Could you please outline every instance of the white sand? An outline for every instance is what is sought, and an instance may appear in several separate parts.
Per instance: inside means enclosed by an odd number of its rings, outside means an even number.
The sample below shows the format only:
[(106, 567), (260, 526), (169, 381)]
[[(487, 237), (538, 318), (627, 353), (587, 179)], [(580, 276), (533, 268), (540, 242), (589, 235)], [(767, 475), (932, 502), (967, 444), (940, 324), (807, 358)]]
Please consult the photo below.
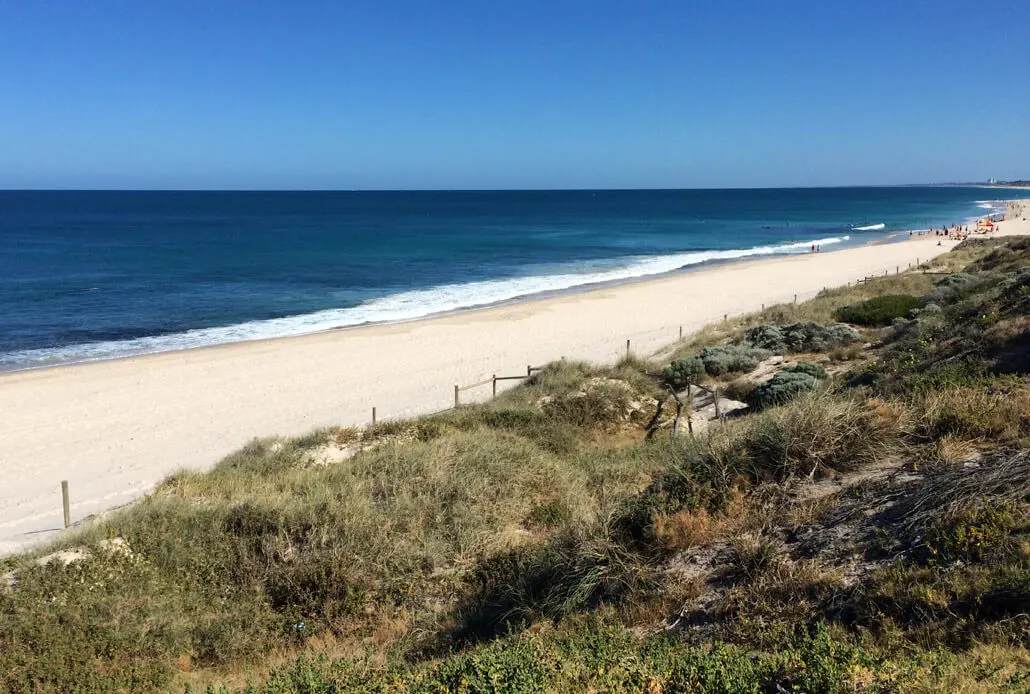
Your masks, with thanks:
[[(685, 335), (724, 316), (759, 310), (760, 305), (809, 298), (824, 288), (931, 258), (955, 245), (924, 236), (898, 243), (741, 263), (647, 281), (404, 324), (371, 327), (0, 375), (0, 556), (52, 537), (62, 525), (60, 480), (70, 480), (72, 521), (140, 498), (169, 473), (180, 468), (207, 468), (254, 437), (301, 434), (321, 426), (366, 424), (375, 405), (380, 418), (408, 416), (446, 408), (453, 402), (453, 385), (524, 372), (527, 364), (540, 364), (563, 357), (609, 362), (622, 355), (629, 338), (636, 353), (649, 354), (675, 340), (682, 324)], [(1006, 221), (1000, 233), (1030, 233), (1030, 222)], [(489, 396), (489, 386), (462, 395), (470, 399)]]

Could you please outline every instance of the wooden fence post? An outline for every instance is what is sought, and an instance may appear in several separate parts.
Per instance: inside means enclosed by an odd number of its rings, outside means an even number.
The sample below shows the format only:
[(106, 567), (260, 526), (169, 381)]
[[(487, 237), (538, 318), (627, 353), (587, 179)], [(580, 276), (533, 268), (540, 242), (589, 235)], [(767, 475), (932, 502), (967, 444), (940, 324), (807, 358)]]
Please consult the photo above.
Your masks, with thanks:
[(458, 408), (460, 404), (459, 399), (459, 386), (456, 384), (454, 387), (454, 408)]
[(688, 431), (692, 439), (694, 434), (692, 425), (693, 403), (692, 385), (688, 383), (687, 387), (688, 403), (687, 423)]
[(797, 302), (797, 294), (794, 294), (794, 304), (798, 303)]
[(630, 339), (626, 339), (626, 355), (629, 356), (630, 354)]
[(679, 339), (682, 339), (683, 335), (683, 328), (681, 324), (679, 327)]
[(492, 374), (492, 396), (496, 398), (497, 390), (497, 377), (495, 373), (493, 376)]
[(372, 427), (376, 426), (377, 420), (377, 414), (376, 407), (372, 406)]
[(69, 484), (67, 480), (62, 480), (61, 483), (64, 521), (64, 527), (67, 528), (71, 526), (70, 517)]
[(717, 387), (713, 391), (713, 398), (715, 413), (717, 419), (721, 419), (721, 415), (719, 401), (719, 392)]
[(531, 365), (527, 365), (527, 369), (526, 374), (527, 372), (527, 378), (531, 376), (532, 369)]

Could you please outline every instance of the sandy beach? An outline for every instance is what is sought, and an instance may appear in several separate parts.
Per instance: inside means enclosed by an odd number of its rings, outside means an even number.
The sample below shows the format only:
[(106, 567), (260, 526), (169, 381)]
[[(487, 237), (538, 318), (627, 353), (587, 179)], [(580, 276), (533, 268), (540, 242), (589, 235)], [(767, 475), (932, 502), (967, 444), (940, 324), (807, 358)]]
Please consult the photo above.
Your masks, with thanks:
[[(526, 366), (564, 357), (604, 362), (622, 356), (628, 338), (635, 353), (650, 354), (675, 340), (681, 325), (685, 334), (723, 317), (758, 310), (762, 305), (812, 297), (822, 288), (907, 266), (949, 250), (956, 242), (925, 236), (902, 241), (827, 252), (749, 261), (623, 285), (400, 324), (363, 327), (302, 336), (0, 375), (0, 491), (0, 556), (51, 538), (62, 526), (60, 480), (69, 480), (73, 522), (141, 497), (170, 472), (181, 468), (204, 469), (256, 436), (299, 435), (318, 427), (368, 423), (374, 405), (380, 418), (406, 417), (451, 406), (454, 384), (469, 384), (492, 376), (524, 373)], [(997, 234), (1030, 234), (1030, 224), (1011, 211)], [(462, 395), (468, 401), (489, 396), (489, 386)]]

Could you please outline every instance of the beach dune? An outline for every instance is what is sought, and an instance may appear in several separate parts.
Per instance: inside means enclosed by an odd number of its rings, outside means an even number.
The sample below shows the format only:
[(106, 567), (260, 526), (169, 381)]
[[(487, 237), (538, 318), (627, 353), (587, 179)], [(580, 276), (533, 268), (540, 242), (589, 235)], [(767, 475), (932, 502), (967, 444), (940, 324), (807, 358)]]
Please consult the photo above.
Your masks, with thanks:
[[(622, 356), (628, 338), (635, 353), (647, 355), (675, 340), (681, 325), (685, 334), (723, 317), (757, 310), (764, 304), (811, 298), (822, 288), (901, 268), (949, 250), (955, 242), (922, 237), (911, 240), (821, 253), (749, 261), (633, 283), (400, 324), (371, 326), (309, 335), (0, 375), (0, 554), (11, 553), (53, 536), (62, 526), (60, 480), (69, 480), (73, 521), (137, 499), (176, 468), (204, 469), (254, 437), (300, 434), (321, 426), (366, 424), (375, 406), (380, 418), (405, 417), (446, 408), (453, 403), (453, 387), (498, 375), (524, 374), (527, 364), (539, 364), (562, 357), (606, 362)], [(1028, 233), (1028, 223), (1013, 220), (1002, 224), (1002, 233)], [(468, 400), (489, 397), (490, 386), (463, 394)]]

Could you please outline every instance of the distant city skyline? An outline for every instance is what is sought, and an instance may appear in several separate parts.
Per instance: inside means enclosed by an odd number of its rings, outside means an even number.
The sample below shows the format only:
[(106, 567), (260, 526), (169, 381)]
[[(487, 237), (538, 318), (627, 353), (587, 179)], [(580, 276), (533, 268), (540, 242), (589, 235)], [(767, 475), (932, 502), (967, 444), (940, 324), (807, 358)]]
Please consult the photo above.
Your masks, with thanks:
[(0, 91), (0, 188), (141, 189), (538, 189), (821, 187), (1019, 180), (1030, 177), (1030, 48), (1022, 33), (1030, 23), (1030, 2), (834, 3), (523, 2), (519, 3), (251, 3), (0, 3)]

